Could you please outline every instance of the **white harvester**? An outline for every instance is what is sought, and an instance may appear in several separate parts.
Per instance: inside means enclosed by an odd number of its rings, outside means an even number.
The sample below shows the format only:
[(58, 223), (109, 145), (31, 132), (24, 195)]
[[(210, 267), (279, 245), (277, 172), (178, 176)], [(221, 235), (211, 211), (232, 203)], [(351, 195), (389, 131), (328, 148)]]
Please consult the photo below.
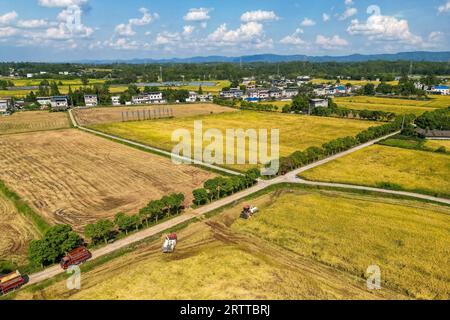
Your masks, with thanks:
[(248, 219), (250, 218), (260, 210), (256, 207), (248, 205), (245, 205), (243, 209), (240, 216), (244, 219)]
[(174, 233), (171, 234), (166, 236), (162, 249), (163, 253), (170, 253), (174, 252), (176, 244), (177, 244), (177, 235)]

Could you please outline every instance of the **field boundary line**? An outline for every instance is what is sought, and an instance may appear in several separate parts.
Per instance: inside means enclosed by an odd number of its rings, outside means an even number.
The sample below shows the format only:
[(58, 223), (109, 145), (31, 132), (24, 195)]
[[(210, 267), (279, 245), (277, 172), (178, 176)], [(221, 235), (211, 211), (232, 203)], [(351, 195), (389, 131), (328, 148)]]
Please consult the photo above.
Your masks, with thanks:
[(157, 148), (153, 147), (140, 143), (130, 140), (113, 135), (104, 133), (103, 132), (88, 128), (78, 125), (74, 116), (71, 109), (69, 111), (70, 118), (74, 127), (90, 133), (114, 140), (144, 149), (167, 156), (174, 158), (180, 161), (186, 162), (188, 164), (192, 164), (201, 166), (231, 175), (236, 175), (241, 176), (244, 174), (239, 172), (232, 170), (224, 168), (186, 157), (182, 156)]

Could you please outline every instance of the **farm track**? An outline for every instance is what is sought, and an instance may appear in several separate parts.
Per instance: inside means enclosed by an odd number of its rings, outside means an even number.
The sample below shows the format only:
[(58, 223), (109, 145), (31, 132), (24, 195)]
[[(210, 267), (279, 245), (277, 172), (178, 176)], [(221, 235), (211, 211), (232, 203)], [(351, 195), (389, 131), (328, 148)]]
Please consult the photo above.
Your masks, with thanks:
[[(133, 244), (177, 226), (196, 217), (200, 217), (207, 213), (238, 201), (248, 196), (271, 186), (283, 183), (294, 183), (307, 185), (346, 188), (352, 190), (359, 190), (370, 191), (393, 195), (400, 195), (418, 199), (427, 200), (445, 204), (450, 204), (450, 200), (420, 194), (359, 186), (314, 182), (307, 181), (297, 178), (297, 175), (302, 172), (360, 150), (392, 136), (399, 134), (396, 132), (380, 138), (363, 144), (346, 151), (336, 154), (330, 157), (291, 172), (284, 176), (281, 176), (271, 180), (259, 180), (255, 186), (197, 209), (190, 211), (183, 215), (172, 219), (161, 224), (136, 233), (131, 236), (104, 247), (93, 252), (94, 259), (105, 255)], [(127, 143), (141, 148), (169, 155), (172, 155), (165, 151), (130, 141), (90, 129), (88, 129), (78, 126), (71, 111), (69, 111), (70, 117), (74, 126), (82, 130), (114, 140)], [(53, 277), (64, 272), (59, 266), (54, 266), (34, 275), (30, 275), (30, 285)], [(230, 170), (232, 174), (238, 174)], [(217, 167), (221, 170), (225, 169)]]

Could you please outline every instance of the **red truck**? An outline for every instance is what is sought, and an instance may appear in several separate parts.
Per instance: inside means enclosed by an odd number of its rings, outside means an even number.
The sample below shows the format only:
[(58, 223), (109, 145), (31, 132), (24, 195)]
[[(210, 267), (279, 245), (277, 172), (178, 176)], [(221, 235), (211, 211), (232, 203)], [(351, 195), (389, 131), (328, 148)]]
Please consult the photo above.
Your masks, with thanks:
[(9, 274), (4, 275), (0, 276), (0, 294), (2, 295), (14, 290), (15, 290), (22, 286), (26, 281), (19, 271), (16, 271)]
[(60, 265), (64, 270), (68, 269), (71, 265), (78, 265), (86, 261), (92, 257), (92, 255), (90, 251), (88, 251), (86, 247), (82, 246), (77, 248), (76, 248), (71, 251), (61, 260)]

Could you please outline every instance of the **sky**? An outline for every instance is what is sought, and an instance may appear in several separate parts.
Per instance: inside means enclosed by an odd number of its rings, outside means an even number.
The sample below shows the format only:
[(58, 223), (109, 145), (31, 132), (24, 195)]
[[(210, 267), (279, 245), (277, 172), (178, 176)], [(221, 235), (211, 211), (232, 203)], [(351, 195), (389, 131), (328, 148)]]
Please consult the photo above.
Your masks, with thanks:
[(0, 61), (33, 61), (54, 62), (100, 59), (163, 58), (218, 55), (235, 56), (266, 53), (320, 55), (374, 54), (424, 50), (429, 51), (450, 51), (450, 0), (278, 0), (120, 0), (0, 0)]

